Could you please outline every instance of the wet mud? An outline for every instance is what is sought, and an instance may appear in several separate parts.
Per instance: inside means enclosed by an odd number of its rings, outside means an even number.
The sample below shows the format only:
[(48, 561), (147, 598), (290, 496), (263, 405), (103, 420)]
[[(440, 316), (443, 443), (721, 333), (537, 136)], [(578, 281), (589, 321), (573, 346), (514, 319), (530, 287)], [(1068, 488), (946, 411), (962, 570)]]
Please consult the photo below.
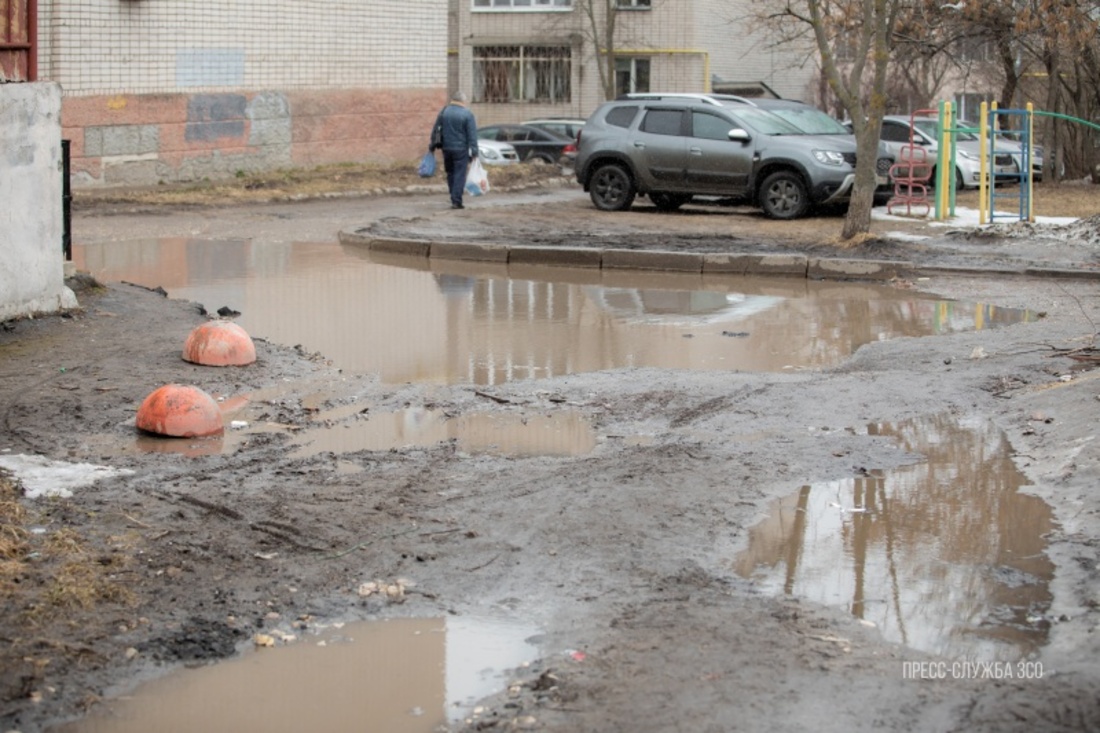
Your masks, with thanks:
[[(26, 499), (7, 473), (5, 526), (0, 721), (5, 730), (40, 731), (111, 709), (113, 699), (186, 667), (310, 642), (334, 624), (369, 620), (504, 617), (531, 628), (532, 657), (506, 671), (502, 685), (449, 719), (446, 710), (428, 710), (439, 729), (583, 731), (863, 730), (1072, 731), (1100, 728), (1097, 698), (1100, 609), (1100, 508), (1095, 418), (1100, 382), (1091, 363), (1070, 357), (1093, 340), (1100, 314), (1096, 284), (1086, 279), (958, 276), (889, 284), (893, 288), (1040, 314), (1002, 327), (872, 340), (834, 364), (779, 371), (707, 370), (630, 366), (497, 383), (388, 381), (339, 366), (308, 346), (256, 338), (257, 362), (240, 368), (207, 368), (181, 359), (184, 337), (207, 318), (197, 304), (124, 283), (81, 289), (79, 313), (7, 323), (0, 333), (0, 458), (29, 455), (120, 470), (62, 497)], [(840, 534), (832, 551), (855, 558), (889, 588), (888, 540), (895, 529), (941, 544), (931, 576), (898, 575), (908, 593), (948, 591), (966, 567), (993, 597), (971, 621), (982, 634), (1023, 639), (993, 654), (987, 646), (916, 648), (897, 633), (897, 619), (912, 617), (883, 590), (863, 593), (863, 614), (853, 613), (850, 564), (839, 602), (772, 580), (745, 556), (771, 521), (774, 540), (792, 534), (779, 507), (807, 486), (844, 487), (816, 506)], [(78, 218), (77, 237), (91, 245), (168, 236), (336, 243), (336, 232), (384, 223), (392, 231), (456, 228), (434, 197), (175, 211), (156, 217), (120, 213)], [(584, 425), (585, 439), (556, 451), (481, 450), (459, 431), (422, 441), (362, 443), (302, 439), (312, 429), (351, 420), (364, 407), (369, 418), (416, 414), (454, 425)], [(155, 387), (171, 382), (193, 383), (236, 410), (235, 396), (252, 395), (245, 422), (269, 429), (226, 433), (217, 446), (187, 439), (188, 450), (141, 450), (134, 445), (136, 408)], [(459, 214), (477, 234), (508, 238), (509, 222), (564, 221), (628, 241), (638, 234), (680, 242), (684, 219), (646, 214), (644, 226), (550, 197), (501, 196), (481, 220), (472, 206)], [(988, 519), (1013, 507), (1008, 494), (1041, 504), (1018, 510), (1034, 520), (1023, 531)], [(996, 244), (1016, 261), (1042, 262), (1048, 242)], [(951, 261), (949, 248), (891, 240), (907, 257)], [(969, 536), (986, 537), (981, 557), (955, 549)], [(770, 231), (759, 227), (724, 244), (762, 240)], [(860, 539), (864, 554), (842, 553)], [(791, 557), (779, 546), (763, 555)]]

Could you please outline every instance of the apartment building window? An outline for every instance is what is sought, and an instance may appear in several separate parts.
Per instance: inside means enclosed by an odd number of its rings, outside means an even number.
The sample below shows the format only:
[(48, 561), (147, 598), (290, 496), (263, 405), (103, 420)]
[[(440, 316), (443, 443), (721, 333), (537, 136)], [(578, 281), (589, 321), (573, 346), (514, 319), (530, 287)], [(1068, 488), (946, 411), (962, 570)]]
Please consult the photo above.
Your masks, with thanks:
[(650, 91), (650, 60), (646, 58), (634, 58), (617, 58), (615, 65), (615, 75), (616, 95), (631, 93), (645, 93)]
[(621, 9), (651, 9), (651, 0), (615, 0), (615, 7)]
[(571, 48), (567, 46), (476, 46), (473, 50), (473, 101), (485, 103), (513, 103), (517, 102), (566, 103), (571, 102)]
[(509, 11), (568, 9), (572, 8), (572, 0), (473, 0), (472, 10), (496, 10)]
[(992, 41), (988, 38), (976, 37), (958, 39), (953, 45), (953, 51), (956, 58), (961, 62), (988, 62), (996, 59), (996, 50)]

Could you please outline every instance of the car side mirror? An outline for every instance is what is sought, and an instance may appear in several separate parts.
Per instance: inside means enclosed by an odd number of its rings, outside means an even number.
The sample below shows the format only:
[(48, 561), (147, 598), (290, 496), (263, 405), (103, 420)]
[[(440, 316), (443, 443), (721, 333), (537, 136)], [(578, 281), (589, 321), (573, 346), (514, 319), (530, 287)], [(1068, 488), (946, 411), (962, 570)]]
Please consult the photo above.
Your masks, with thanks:
[(748, 132), (740, 128), (732, 128), (728, 134), (728, 138), (732, 141), (736, 141), (744, 143), (750, 141), (751, 137)]

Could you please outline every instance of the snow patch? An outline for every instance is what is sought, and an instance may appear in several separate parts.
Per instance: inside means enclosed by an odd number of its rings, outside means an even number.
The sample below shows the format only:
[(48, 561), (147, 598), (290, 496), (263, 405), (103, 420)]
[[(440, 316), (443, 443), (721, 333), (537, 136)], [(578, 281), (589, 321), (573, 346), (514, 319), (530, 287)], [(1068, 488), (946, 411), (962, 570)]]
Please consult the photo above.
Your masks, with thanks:
[(85, 463), (68, 463), (61, 461), (53, 461), (42, 456), (19, 454), (0, 456), (0, 467), (12, 472), (24, 487), (24, 495), (28, 498), (53, 497), (69, 498), (73, 495), (72, 490), (88, 486), (100, 479), (134, 474), (132, 470), (115, 468)]

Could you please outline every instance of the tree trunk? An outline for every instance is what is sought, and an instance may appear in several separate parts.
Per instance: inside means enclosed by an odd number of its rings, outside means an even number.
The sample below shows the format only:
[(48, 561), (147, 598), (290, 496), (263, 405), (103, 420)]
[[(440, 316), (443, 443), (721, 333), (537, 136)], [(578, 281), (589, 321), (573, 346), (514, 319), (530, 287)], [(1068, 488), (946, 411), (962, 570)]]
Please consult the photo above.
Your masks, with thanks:
[[(849, 240), (858, 235), (869, 232), (876, 185), (874, 163), (877, 162), (879, 131), (881, 124), (880, 119), (873, 130), (857, 137), (857, 163), (855, 184), (841, 233), (842, 239)], [(869, 160), (871, 165), (863, 164), (863, 160)], [(878, 114), (881, 119), (880, 110)]]

